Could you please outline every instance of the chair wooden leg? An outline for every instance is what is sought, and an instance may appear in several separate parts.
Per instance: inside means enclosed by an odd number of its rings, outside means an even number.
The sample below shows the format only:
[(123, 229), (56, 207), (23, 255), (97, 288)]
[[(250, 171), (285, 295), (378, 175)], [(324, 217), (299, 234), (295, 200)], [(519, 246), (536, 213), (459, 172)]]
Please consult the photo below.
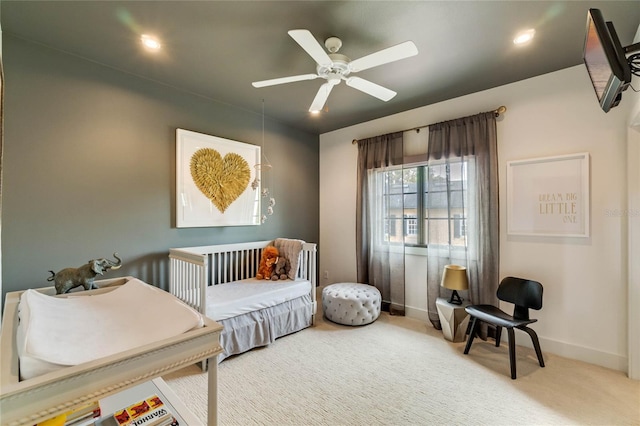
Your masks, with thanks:
[(473, 317), (473, 320), (470, 333), (469, 334), (467, 342), (464, 350), (464, 354), (468, 354), (469, 351), (473, 341), (476, 335), (477, 330), (480, 324), (480, 322), (477, 317)]
[(496, 333), (495, 342), (496, 340), (495, 346), (498, 347), (500, 346), (501, 338), (502, 327), (500, 326), (496, 326)]
[(514, 330), (511, 326), (507, 328), (509, 343), (509, 356), (510, 362), (511, 378), (516, 380), (516, 360), (515, 335)]
[(526, 332), (530, 335), (534, 348), (536, 352), (540, 367), (545, 367), (543, 358), (538, 338), (537, 333), (532, 329), (527, 327), (523, 327), (522, 330)]

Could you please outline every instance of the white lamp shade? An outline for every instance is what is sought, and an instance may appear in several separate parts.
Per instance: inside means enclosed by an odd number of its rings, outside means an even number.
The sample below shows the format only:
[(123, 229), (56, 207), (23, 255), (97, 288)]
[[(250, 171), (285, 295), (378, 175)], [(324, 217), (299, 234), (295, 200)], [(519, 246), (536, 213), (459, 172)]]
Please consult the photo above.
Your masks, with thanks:
[(453, 290), (467, 290), (469, 286), (468, 285), (468, 280), (466, 271), (465, 267), (457, 265), (445, 265), (443, 274), (441, 282), (441, 286), (448, 289)]

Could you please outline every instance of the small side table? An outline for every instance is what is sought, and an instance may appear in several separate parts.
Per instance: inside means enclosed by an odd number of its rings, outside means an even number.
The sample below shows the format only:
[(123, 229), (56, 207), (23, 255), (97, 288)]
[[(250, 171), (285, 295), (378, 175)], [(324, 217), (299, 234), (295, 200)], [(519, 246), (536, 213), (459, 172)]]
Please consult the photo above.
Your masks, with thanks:
[(454, 342), (460, 342), (464, 341), (469, 320), (469, 316), (464, 308), (470, 304), (468, 302), (464, 302), (460, 305), (453, 304), (449, 303), (447, 299), (443, 298), (437, 298), (436, 305), (442, 328), (442, 331), (445, 339)]

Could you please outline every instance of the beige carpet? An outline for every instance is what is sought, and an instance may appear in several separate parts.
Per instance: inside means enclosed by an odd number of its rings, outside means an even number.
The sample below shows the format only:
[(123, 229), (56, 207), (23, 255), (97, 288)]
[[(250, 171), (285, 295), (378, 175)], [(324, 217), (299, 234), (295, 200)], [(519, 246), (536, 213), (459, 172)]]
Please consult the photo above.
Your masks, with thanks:
[[(279, 339), (270, 346), (227, 359), (219, 365), (219, 425), (640, 425), (640, 382), (628, 379), (623, 373), (545, 353), (546, 368), (539, 368), (533, 349), (517, 347), (518, 380), (510, 380), (507, 346), (497, 347), (477, 339), (468, 355), (463, 355), (464, 344), (446, 342), (440, 333), (425, 323), (407, 318), (382, 315), (375, 323), (362, 327), (342, 326), (325, 321), (320, 313), (316, 326)], [(196, 365), (164, 377), (187, 406), (201, 419), (206, 419), (206, 375)], [(516, 332), (516, 339), (529, 339), (525, 333)]]

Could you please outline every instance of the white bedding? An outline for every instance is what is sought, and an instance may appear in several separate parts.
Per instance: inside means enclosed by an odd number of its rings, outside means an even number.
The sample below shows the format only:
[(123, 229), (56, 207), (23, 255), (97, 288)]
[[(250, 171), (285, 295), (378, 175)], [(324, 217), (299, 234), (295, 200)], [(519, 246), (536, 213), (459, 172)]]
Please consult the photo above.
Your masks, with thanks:
[(311, 283), (306, 280), (294, 280), (270, 281), (251, 279), (216, 285), (207, 287), (206, 304), (207, 316), (215, 321), (220, 321), (225, 319), (271, 307), (311, 293)]
[(109, 292), (93, 295), (62, 297), (49, 296), (33, 290), (26, 290), (21, 297), (18, 310), (19, 322), (17, 329), (17, 346), (20, 365), (20, 379), (24, 380), (68, 366), (76, 365), (171, 337), (204, 325), (200, 314), (167, 292), (134, 278), (121, 286)]

